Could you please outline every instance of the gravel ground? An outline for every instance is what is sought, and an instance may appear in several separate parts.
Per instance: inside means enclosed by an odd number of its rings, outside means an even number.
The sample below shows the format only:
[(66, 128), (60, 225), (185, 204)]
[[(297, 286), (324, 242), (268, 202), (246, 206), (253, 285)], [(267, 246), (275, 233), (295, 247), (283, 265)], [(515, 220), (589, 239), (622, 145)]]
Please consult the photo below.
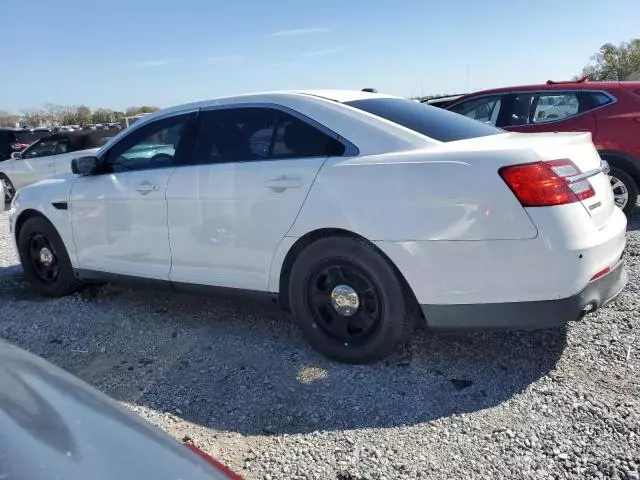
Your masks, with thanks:
[(270, 305), (182, 296), (110, 286), (90, 289), (65, 299), (46, 300), (33, 295), (24, 281), (8, 233), (7, 216), (0, 213), (0, 336), (65, 368), (123, 403), (179, 440), (186, 436), (249, 479), (303, 478), (307, 479), (519, 478), (611, 478), (640, 480), (640, 214), (629, 222), (627, 263), (631, 282), (618, 301), (564, 330), (436, 337), (419, 331), (405, 350), (374, 366), (345, 366), (325, 360), (308, 347), (289, 318)]

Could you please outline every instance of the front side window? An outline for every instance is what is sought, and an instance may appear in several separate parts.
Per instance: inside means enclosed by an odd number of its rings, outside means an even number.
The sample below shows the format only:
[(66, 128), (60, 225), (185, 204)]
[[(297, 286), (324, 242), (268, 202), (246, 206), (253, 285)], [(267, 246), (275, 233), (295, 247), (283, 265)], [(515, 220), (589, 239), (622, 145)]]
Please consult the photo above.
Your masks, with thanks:
[(276, 109), (257, 107), (241, 107), (237, 108), (205, 111), (201, 113), (201, 122), (194, 154), (188, 163), (199, 164), (254, 161), (293, 158), (338, 156), (344, 154), (344, 146), (335, 139), (311, 125), (291, 115)]
[(175, 155), (191, 115), (181, 115), (176, 117), (155, 121), (133, 132), (111, 147), (107, 154), (105, 168), (107, 173), (116, 173), (137, 170), (164, 168), (173, 165)]
[(59, 143), (59, 139), (43, 139), (34, 144), (25, 150), (21, 155), (23, 159), (34, 158), (55, 155), (56, 153), (56, 149)]
[(497, 124), (498, 116), (502, 102), (500, 96), (488, 96), (469, 100), (455, 105), (450, 108), (449, 110), (481, 122), (495, 126)]
[(450, 111), (401, 98), (373, 98), (346, 102), (345, 104), (383, 118), (438, 141), (445, 142), (461, 140), (499, 134), (505, 132), (492, 126), (475, 121), (462, 115), (457, 114)]

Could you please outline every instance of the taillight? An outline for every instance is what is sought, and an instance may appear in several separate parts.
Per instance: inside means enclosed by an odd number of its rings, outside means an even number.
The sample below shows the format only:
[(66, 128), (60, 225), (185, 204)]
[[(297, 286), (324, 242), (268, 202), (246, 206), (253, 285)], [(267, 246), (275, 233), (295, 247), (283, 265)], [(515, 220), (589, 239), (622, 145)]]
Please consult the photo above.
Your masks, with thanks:
[(500, 175), (524, 207), (554, 206), (568, 204), (589, 198), (596, 194), (588, 180), (582, 180), (572, 181), (572, 177), (580, 175), (580, 171), (572, 161), (567, 159), (539, 162), (503, 167), (499, 171)]
[(13, 143), (12, 145), (11, 143), (11, 149), (14, 151), (21, 151), (25, 149), (28, 145), (28, 144), (17, 143)]
[(190, 441), (183, 444), (195, 453), (224, 476), (224, 478), (231, 480), (244, 480), (240, 476), (235, 473), (223, 464), (206, 453), (198, 448), (194, 443)]

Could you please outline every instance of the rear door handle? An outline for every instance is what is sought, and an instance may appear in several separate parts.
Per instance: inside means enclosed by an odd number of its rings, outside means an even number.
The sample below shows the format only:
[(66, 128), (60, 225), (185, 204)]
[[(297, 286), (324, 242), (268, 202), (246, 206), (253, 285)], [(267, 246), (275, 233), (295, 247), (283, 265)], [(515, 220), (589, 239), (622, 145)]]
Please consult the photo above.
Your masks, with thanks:
[(289, 178), (283, 176), (278, 178), (269, 180), (265, 182), (265, 187), (270, 188), (276, 192), (282, 192), (287, 189), (294, 188), (298, 188), (301, 186), (301, 182), (299, 179)]
[(136, 191), (144, 195), (158, 190), (158, 186), (147, 181), (144, 181), (136, 186)]

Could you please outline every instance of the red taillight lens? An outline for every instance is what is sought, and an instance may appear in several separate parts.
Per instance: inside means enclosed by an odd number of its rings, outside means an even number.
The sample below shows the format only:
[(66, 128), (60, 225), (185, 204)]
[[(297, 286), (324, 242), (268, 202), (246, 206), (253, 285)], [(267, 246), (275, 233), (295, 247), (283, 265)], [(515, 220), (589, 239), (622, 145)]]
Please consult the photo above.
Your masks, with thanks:
[(227, 478), (230, 480), (244, 480), (240, 476), (235, 473), (223, 464), (198, 448), (193, 443), (189, 442), (184, 445), (191, 450), (212, 466)]
[(538, 162), (504, 167), (499, 170), (500, 175), (524, 207), (551, 206), (567, 204), (583, 200), (596, 194), (588, 180), (583, 180), (572, 182), (570, 178), (581, 173), (577, 167), (568, 159), (545, 162)]

